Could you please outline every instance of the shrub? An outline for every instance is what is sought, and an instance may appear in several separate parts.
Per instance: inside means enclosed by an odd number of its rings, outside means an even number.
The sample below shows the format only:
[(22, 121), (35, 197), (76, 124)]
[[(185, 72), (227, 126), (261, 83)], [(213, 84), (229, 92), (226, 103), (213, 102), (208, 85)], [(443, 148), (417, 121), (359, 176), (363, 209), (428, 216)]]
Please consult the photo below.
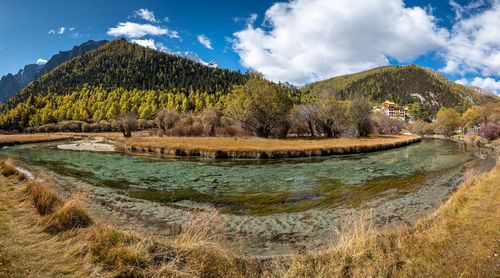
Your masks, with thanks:
[(383, 134), (397, 134), (401, 132), (404, 126), (404, 121), (398, 119), (392, 118), (382, 113), (375, 113), (373, 116), (374, 125), (374, 129), (376, 133)]
[(289, 133), (297, 135), (298, 137), (305, 136), (309, 135), (314, 136), (313, 134), (310, 134), (311, 130), (308, 124), (304, 122), (296, 124), (293, 128), (290, 129)]
[(183, 128), (183, 135), (186, 136), (201, 136), (204, 134), (204, 130), (202, 126), (197, 124), (193, 125), (190, 125)]
[(155, 123), (157, 128), (158, 128), (159, 136), (163, 136), (166, 130), (173, 128), (176, 124), (179, 121), (180, 117), (178, 112), (172, 109), (166, 108), (161, 108), (158, 112), (155, 119)]
[(219, 112), (218, 112), (216, 108), (212, 107), (208, 107), (203, 110), (200, 115), (201, 120), (204, 126), (206, 126), (208, 130), (208, 135), (210, 136), (214, 136), (215, 134), (215, 127), (219, 125), (221, 121), (221, 117)]
[(288, 121), (282, 121), (275, 127), (271, 130), (271, 136), (281, 138), (286, 138), (290, 129), (290, 125)]
[(34, 204), (39, 214), (44, 215), (51, 213), (55, 210), (57, 206), (61, 205), (62, 201), (60, 200), (49, 186), (39, 180), (35, 180), (28, 183), (27, 186), (28, 193), (32, 196)]
[(113, 130), (112, 125), (111, 123), (105, 120), (100, 120), (98, 124), (100, 131), (111, 131)]
[(38, 132), (43, 132), (47, 133), (60, 131), (59, 130), (59, 126), (53, 123), (49, 124), (47, 124), (40, 126), (35, 130)]
[(488, 124), (483, 124), (480, 129), (480, 135), (485, 138), (491, 141), (498, 139), (500, 136), (500, 124), (494, 123), (486, 123)]
[(78, 132), (82, 131), (82, 125), (86, 122), (73, 120), (71, 121), (63, 121), (57, 124), (58, 128), (59, 126), (59, 131), (64, 132)]
[(82, 204), (78, 201), (74, 200), (66, 202), (52, 215), (48, 218), (44, 230), (45, 232), (54, 233), (70, 230), (70, 229), (83, 228), (87, 227), (91, 225), (92, 221), (84, 209)]
[(424, 130), (428, 132), (429, 132), (429, 128), (428, 127), (430, 124), (422, 120), (417, 120), (417, 121), (410, 125), (408, 128), (412, 133), (421, 135), (424, 134), (428, 134), (424, 132)]

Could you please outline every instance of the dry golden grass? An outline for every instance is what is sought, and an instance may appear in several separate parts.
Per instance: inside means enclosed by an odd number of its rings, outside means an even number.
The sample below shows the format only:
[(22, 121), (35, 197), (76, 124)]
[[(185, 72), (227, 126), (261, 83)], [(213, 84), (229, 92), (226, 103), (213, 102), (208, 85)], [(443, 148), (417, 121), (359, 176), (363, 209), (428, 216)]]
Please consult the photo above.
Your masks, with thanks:
[(61, 237), (56, 237), (42, 231), (43, 227), (39, 224), (41, 217), (33, 207), (32, 199), (24, 192), (25, 183), (13, 177), (8, 178), (0, 177), (0, 277), (4, 278), (47, 277), (91, 277), (91, 265), (82, 260), (75, 259), (67, 253), (72, 242)]
[(220, 233), (215, 227), (219, 220), (217, 213), (204, 213), (182, 222), (177, 235), (171, 238), (165, 238), (138, 234), (102, 224), (57, 234), (43, 233), (43, 222), (30, 206), (31, 202), (20, 190), (24, 185), (14, 178), (0, 177), (0, 277), (86, 277), (93, 276), (116, 277), (498, 277), (500, 270), (500, 188), (500, 165), (493, 171), (479, 178), (474, 178), (467, 172), (468, 179), (448, 201), (433, 214), (418, 221), (415, 225), (393, 227), (387, 230), (377, 230), (371, 223), (369, 216), (354, 220), (342, 230), (338, 231), (338, 240), (326, 250), (270, 260), (265, 263), (246, 258), (239, 258), (231, 251), (218, 242)]
[(0, 164), (0, 170), (2, 175), (6, 177), (12, 176), (13, 175), (18, 175), (19, 173), (19, 172), (13, 165), (10, 161), (2, 161)]
[(54, 141), (66, 139), (73, 137), (71, 134), (57, 133), (39, 133), (37, 134), (27, 134), (5, 135), (0, 135), (0, 146), (8, 145), (23, 144)]
[(417, 136), (394, 135), (388, 136), (381, 135), (365, 138), (343, 138), (327, 139), (323, 138), (311, 139), (298, 139), (294, 138), (286, 139), (272, 139), (251, 137), (251, 138), (208, 137), (136, 137), (128, 138), (125, 143), (125, 147), (130, 150), (148, 150), (153, 149), (165, 152), (175, 150), (185, 151), (189, 153), (204, 152), (223, 152), (227, 153), (236, 152), (258, 152), (275, 153), (298, 152), (306, 152), (323, 151), (329, 152), (331, 151), (340, 153), (347, 152), (370, 151), (412, 142), (421, 138)]
[(44, 231), (51, 233), (57, 233), (73, 229), (84, 228), (90, 226), (92, 223), (92, 221), (85, 210), (82, 203), (78, 200), (70, 200), (72, 201), (67, 201), (58, 209), (51, 215), (46, 218), (44, 222)]
[(28, 192), (31, 196), (34, 204), (39, 214), (44, 215), (49, 214), (54, 212), (57, 207), (62, 205), (62, 201), (59, 198), (55, 193), (53, 189), (45, 183), (39, 180), (34, 180), (28, 182), (26, 186)]

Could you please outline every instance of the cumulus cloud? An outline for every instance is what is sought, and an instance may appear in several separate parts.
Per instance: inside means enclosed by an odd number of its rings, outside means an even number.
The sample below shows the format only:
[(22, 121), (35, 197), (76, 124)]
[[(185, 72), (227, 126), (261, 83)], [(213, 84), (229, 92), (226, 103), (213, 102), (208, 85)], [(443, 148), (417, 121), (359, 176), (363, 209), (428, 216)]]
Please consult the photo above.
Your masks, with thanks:
[(275, 81), (287, 81), (297, 84), (302, 84), (338, 75), (350, 73), (389, 64), (389, 59), (395, 59), (401, 62), (409, 62), (419, 56), (445, 46), (448, 30), (438, 27), (432, 14), (420, 7), (406, 8), (402, 0), (294, 0), (287, 3), (276, 3), (266, 11), (263, 26), (253, 27), (256, 16), (249, 18), (246, 28), (234, 34), (233, 48), (239, 55), (243, 65), (263, 73), (268, 78)]
[(496, 80), (490, 77), (485, 78), (479, 77), (475, 77), (474, 79), (470, 80), (463, 78), (456, 81), (454, 82), (467, 86), (476, 86), (497, 94), (500, 94), (500, 80)]
[(483, 76), (500, 76), (500, 1), (494, 1), (490, 9), (488, 9), (456, 22), (452, 28), (450, 38), (443, 54), (446, 64), (442, 71), (452, 74), (466, 74), (468, 73), (479, 74)]
[(121, 22), (115, 27), (109, 28), (107, 33), (108, 35), (117, 37), (120, 36), (125, 36), (129, 38), (140, 38), (149, 35), (157, 36), (162, 35), (166, 35), (171, 38), (175, 38), (179, 39), (180, 38), (177, 31), (173, 31), (168, 29), (164, 27), (147, 24), (141, 24), (130, 22)]
[(44, 58), (40, 58), (35, 62), (38, 64), (43, 64), (47, 63), (47, 60), (43, 59)]
[(57, 33), (59, 34), (63, 34), (66, 28), (65, 27), (61, 27), (59, 28)]
[(200, 43), (207, 48), (212, 50), (214, 48), (211, 45), (211, 40), (203, 34), (202, 35), (198, 35), (197, 38)]
[(154, 12), (147, 9), (141, 9), (134, 11), (134, 17), (138, 17), (153, 23), (157, 23), (159, 22), (155, 17)]
[(142, 39), (144, 40), (138, 39), (133, 39), (135, 40), (131, 40), (131, 42), (138, 44), (142, 46), (150, 48), (156, 50), (164, 51), (164, 52), (168, 50), (168, 48), (164, 46), (161, 42), (155, 42), (154, 39)]

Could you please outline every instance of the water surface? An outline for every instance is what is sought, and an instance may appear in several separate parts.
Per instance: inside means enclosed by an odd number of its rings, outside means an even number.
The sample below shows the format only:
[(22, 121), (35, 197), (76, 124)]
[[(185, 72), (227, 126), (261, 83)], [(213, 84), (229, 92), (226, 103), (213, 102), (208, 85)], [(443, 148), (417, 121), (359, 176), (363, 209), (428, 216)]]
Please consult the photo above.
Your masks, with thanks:
[(9, 147), (0, 151), (0, 155), (9, 157), (22, 161), (28, 168), (51, 170), (60, 174), (74, 176), (97, 185), (114, 187), (131, 196), (163, 202), (179, 202), (185, 200), (213, 203), (224, 208), (227, 212), (238, 213), (263, 214), (304, 210), (316, 207), (329, 207), (352, 203), (358, 203), (375, 196), (388, 192), (399, 191), (404, 192), (418, 188), (428, 176), (481, 163), (491, 158), (487, 151), (449, 141), (426, 139), (419, 143), (389, 150), (371, 153), (311, 158), (295, 158), (264, 160), (242, 159), (174, 158), (145, 157), (116, 153), (99, 153), (56, 149), (54, 143)]

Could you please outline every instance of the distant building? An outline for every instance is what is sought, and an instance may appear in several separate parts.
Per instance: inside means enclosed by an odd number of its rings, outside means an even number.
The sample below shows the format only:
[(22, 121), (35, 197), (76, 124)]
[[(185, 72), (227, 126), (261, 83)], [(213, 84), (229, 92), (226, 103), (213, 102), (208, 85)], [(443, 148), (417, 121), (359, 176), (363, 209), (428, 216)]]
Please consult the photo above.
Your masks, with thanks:
[(408, 109), (404, 107), (400, 107), (395, 103), (390, 101), (386, 101), (380, 106), (374, 107), (374, 112), (378, 112), (383, 113), (390, 117), (391, 118), (398, 118), (402, 120), (403, 120), (407, 117), (409, 117), (408, 110)]

